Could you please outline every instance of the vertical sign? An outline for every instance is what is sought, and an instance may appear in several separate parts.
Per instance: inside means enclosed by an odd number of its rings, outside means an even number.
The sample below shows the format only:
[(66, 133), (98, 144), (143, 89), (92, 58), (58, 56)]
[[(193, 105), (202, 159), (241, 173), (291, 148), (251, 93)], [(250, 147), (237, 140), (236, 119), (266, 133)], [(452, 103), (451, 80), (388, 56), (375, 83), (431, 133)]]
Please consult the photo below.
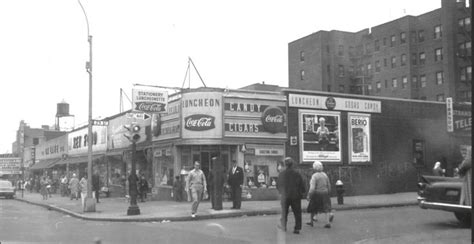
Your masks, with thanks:
[(340, 112), (333, 112), (313, 110), (300, 110), (299, 118), (300, 144), (302, 148), (302, 157), (303, 161), (310, 161), (319, 160), (325, 162), (341, 162), (340, 121)]
[(447, 130), (448, 132), (452, 132), (454, 131), (453, 118), (453, 102), (451, 97), (447, 97), (449, 98), (446, 98), (446, 102), (447, 120)]
[(364, 114), (348, 113), (348, 123), (349, 133), (348, 131), (349, 139), (349, 156), (350, 162), (362, 162), (367, 163), (371, 161), (371, 141), (370, 126), (371, 128), (370, 119), (370, 114)]

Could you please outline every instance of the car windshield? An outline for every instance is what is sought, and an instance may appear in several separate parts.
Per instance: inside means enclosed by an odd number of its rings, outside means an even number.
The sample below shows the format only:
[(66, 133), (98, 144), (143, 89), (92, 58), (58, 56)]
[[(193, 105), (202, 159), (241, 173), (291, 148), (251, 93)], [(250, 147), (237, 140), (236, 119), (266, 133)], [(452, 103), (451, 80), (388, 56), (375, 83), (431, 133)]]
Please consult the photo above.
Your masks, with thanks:
[(12, 187), (12, 186), (11, 182), (7, 181), (0, 181), (0, 187)]

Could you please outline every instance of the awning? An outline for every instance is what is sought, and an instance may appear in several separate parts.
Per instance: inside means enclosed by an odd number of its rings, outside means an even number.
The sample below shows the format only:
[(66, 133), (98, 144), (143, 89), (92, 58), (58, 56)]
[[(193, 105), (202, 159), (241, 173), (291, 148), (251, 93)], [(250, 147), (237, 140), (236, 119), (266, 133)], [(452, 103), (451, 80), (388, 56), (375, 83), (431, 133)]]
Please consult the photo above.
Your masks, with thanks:
[[(58, 161), (55, 165), (65, 165), (69, 163), (69, 165), (73, 164), (86, 163), (88, 162), (88, 156), (86, 155), (87, 156), (71, 157), (67, 158), (63, 160)], [(103, 153), (99, 155), (93, 155), (92, 157), (92, 161), (98, 160), (104, 157)]]
[(60, 158), (56, 158), (54, 159), (47, 159), (41, 160), (37, 163), (33, 165), (28, 169), (32, 170), (37, 170), (46, 169), (51, 167), (57, 162), (61, 160)]

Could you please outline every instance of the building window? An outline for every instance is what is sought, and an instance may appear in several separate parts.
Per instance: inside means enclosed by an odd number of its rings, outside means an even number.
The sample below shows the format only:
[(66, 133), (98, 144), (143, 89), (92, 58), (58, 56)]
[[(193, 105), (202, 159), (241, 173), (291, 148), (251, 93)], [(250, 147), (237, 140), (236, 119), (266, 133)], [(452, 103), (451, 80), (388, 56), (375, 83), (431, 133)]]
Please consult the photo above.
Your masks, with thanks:
[(402, 79), (402, 87), (403, 89), (407, 87), (408, 85), (408, 80), (406, 76), (403, 76)]
[(327, 85), (327, 91), (330, 92), (331, 92), (331, 85)]
[(440, 25), (438, 25), (434, 27), (434, 39), (438, 39), (442, 37), (442, 26)]
[(391, 68), (395, 68), (396, 66), (396, 58), (397, 57), (393, 56), (391, 58)]
[(396, 36), (394, 35), (391, 36), (390, 47), (391, 47), (395, 46), (396, 42)]
[(385, 85), (385, 88), (388, 88), (388, 80), (386, 80), (384, 81)]
[(385, 43), (387, 42), (387, 38), (384, 37), (383, 40), (383, 46), (384, 46), (388, 45)]
[(330, 46), (328, 45), (326, 45), (326, 50), (328, 54), (330, 51)]
[(416, 43), (417, 37), (417, 32), (415, 31), (411, 31), (410, 33), (410, 37), (411, 43)]
[(377, 82), (376, 83), (376, 92), (380, 92), (381, 90), (381, 82), (379, 81)]
[(460, 79), (463, 83), (464, 82), (468, 81), (470, 84), (472, 77), (472, 66), (461, 67), (460, 78)]
[(443, 57), (442, 48), (439, 48), (435, 49), (435, 62), (443, 60)]
[(375, 60), (375, 72), (380, 72), (381, 69), (380, 62), (378, 59), (376, 62)]
[(418, 42), (423, 42), (425, 38), (424, 35), (424, 30), (419, 30), (418, 33)]
[(372, 67), (370, 63), (369, 63), (365, 66), (367, 67), (367, 71), (366, 75), (370, 75), (372, 72)]
[(349, 51), (348, 52), (350, 57), (351, 55), (351, 58), (354, 54), (354, 47), (353, 46), (349, 46)]
[(471, 18), (469, 17), (465, 17), (467, 18), (462, 18), (458, 20), (458, 26), (460, 30), (468, 31), (471, 30)]
[(305, 55), (304, 51), (301, 51), (300, 54), (300, 62), (304, 62), (305, 60)]
[(300, 80), (304, 80), (305, 78), (305, 72), (306, 71), (302, 70), (300, 72)]
[(438, 85), (442, 85), (444, 82), (444, 76), (442, 71), (438, 72), (436, 72), (436, 84)]
[(406, 59), (406, 54), (402, 54), (401, 57), (401, 66), (402, 66), (406, 65), (407, 59), (406, 61), (407, 57)]
[(344, 75), (344, 66), (343, 65), (339, 65), (338, 68), (339, 77), (344, 77), (345, 73)]
[(416, 65), (417, 63), (417, 54), (416, 53), (412, 53), (411, 58), (411, 63), (412, 65)]
[(364, 45), (365, 49), (364, 47), (365, 53), (366, 54), (370, 53), (370, 43), (367, 43)]
[(344, 85), (339, 85), (339, 91), (340, 93), (344, 93), (345, 92), (345, 88)]
[(393, 78), (392, 81), (392, 87), (395, 88), (398, 86), (398, 83), (396, 78)]
[(338, 48), (338, 56), (343, 56), (344, 54), (344, 46), (343, 45), (339, 45)]
[(462, 43), (459, 44), (458, 49), (458, 55), (461, 57), (470, 57), (471, 55), (471, 42), (469, 41)]
[(354, 66), (349, 66), (348, 71), (349, 75), (353, 75), (354, 73)]
[(421, 75), (420, 78), (420, 85), (422, 88), (426, 87), (426, 75)]
[(387, 67), (387, 60), (388, 59), (384, 58), (384, 67)]
[(436, 96), (436, 100), (440, 102), (444, 102), (445, 98), (444, 100), (444, 94), (439, 94)]
[(406, 33), (405, 32), (401, 32), (400, 35), (400, 43), (402, 44), (406, 43)]
[(471, 101), (472, 99), (472, 91), (461, 91), (460, 90), (459, 95), (460, 100), (467, 101)]
[(379, 51), (380, 49), (380, 45), (379, 40), (375, 40), (374, 43), (374, 49), (375, 51)]
[(426, 61), (426, 56), (424, 52), (423, 52), (419, 54), (419, 63), (420, 65), (424, 65)]
[(418, 85), (418, 77), (416, 76), (412, 76), (412, 88), (417, 89), (415, 88), (419, 88)]

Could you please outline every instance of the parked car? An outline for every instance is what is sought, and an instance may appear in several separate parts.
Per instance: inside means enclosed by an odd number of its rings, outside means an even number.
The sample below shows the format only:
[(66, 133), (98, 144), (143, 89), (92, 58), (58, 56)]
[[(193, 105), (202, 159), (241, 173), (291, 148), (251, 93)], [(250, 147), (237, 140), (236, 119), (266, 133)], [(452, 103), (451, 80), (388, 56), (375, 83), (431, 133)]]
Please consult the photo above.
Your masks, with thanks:
[(456, 218), (460, 221), (462, 225), (469, 226), (471, 225), (471, 212), (472, 206), (459, 205), (462, 185), (462, 180), (457, 177), (427, 176), (421, 176), (421, 180), (418, 184), (418, 200), (419, 206), (423, 209), (433, 209), (453, 212)]
[(4, 196), (6, 198), (12, 198), (15, 196), (15, 192), (16, 192), (15, 188), (10, 181), (6, 180), (0, 180), (0, 196)]

